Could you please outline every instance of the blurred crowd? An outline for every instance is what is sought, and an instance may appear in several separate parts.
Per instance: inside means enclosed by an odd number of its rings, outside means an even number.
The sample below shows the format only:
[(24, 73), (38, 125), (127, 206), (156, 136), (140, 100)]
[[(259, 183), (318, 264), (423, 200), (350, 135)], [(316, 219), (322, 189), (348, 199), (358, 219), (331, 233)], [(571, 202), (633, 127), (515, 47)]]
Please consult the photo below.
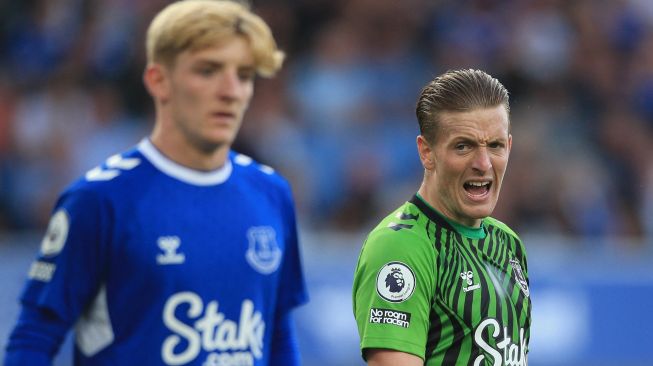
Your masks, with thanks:
[[(653, 1), (645, 0), (256, 0), (251, 4), (270, 24), (288, 59), (281, 74), (274, 79), (257, 81), (255, 96), (235, 148), (280, 171), (292, 182), (302, 226), (316, 230), (365, 231), (415, 192), (423, 176), (414, 141), (419, 131), (413, 109), (421, 88), (433, 77), (451, 68), (482, 68), (500, 79), (511, 92), (513, 150), (496, 216), (523, 234), (559, 234), (593, 241), (624, 236), (653, 244)], [(153, 119), (151, 101), (140, 81), (144, 63), (144, 32), (154, 13), (169, 2), (160, 0), (28, 0), (0, 2), (0, 233), (44, 228), (58, 193), (75, 178), (113, 154), (137, 143), (149, 130)]]

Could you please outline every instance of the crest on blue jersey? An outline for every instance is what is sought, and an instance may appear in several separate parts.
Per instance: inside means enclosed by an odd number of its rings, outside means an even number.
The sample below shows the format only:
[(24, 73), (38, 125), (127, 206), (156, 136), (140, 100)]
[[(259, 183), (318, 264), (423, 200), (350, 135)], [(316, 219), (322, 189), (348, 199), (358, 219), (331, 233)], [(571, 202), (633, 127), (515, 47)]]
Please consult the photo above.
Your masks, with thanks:
[(279, 266), (282, 256), (282, 252), (276, 240), (276, 232), (272, 227), (266, 226), (259, 226), (257, 227), (251, 227), (247, 232), (247, 236), (249, 244), (246, 254), (246, 258), (248, 262), (254, 269), (263, 274), (269, 274), (275, 271)]

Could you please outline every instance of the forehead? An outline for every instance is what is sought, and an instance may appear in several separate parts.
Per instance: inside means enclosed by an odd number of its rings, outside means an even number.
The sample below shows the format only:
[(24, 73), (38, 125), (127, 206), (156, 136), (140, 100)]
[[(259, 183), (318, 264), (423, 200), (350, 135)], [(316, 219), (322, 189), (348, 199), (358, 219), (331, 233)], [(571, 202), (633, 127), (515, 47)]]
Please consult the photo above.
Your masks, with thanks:
[(241, 66), (254, 67), (255, 61), (254, 53), (249, 41), (245, 37), (237, 36), (223, 39), (212, 44), (198, 49), (191, 49), (184, 51), (177, 56), (177, 63), (213, 62), (226, 63), (232, 63)]
[(476, 137), (484, 139), (493, 138), (507, 137), (509, 130), (509, 122), (508, 113), (503, 105), (489, 108), (482, 108), (461, 112), (456, 112), (448, 111), (440, 113), (438, 125), (439, 130), (438, 135), (445, 137), (452, 138), (463, 136), (472, 138)]

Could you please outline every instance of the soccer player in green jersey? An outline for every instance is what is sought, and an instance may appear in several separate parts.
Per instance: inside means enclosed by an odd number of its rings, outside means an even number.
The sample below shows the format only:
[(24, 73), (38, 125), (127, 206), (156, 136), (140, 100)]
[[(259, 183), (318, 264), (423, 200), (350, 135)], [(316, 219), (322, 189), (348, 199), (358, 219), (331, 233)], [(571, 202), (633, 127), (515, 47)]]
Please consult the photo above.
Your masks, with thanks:
[(371, 365), (426, 365), (527, 366), (531, 305), (529, 294), (526, 254), (521, 240), (508, 226), (490, 216), (497, 202), (511, 147), (508, 92), (498, 80), (480, 70), (456, 70), (440, 75), (424, 88), (416, 105), (420, 130), (416, 146), (424, 169), (424, 179), (417, 193), (374, 228), (365, 241), (357, 265), (353, 287), (353, 302), (363, 358)]

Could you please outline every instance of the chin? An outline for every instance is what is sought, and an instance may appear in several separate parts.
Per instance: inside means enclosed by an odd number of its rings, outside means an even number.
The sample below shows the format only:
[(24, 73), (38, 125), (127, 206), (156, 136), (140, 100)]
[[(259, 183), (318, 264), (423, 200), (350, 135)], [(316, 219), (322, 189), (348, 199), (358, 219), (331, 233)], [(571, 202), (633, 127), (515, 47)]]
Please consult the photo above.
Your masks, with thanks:
[(217, 150), (225, 146), (231, 146), (231, 141), (227, 142), (227, 140), (221, 139), (205, 139), (196, 144), (196, 145), (200, 150), (208, 154), (213, 154)]
[(209, 143), (219, 147), (222, 146), (228, 145), (232, 145), (235, 139), (235, 136), (231, 134), (213, 134), (215, 135), (207, 136), (205, 140)]
[(469, 207), (465, 212), (468, 217), (475, 219), (483, 219), (491, 215), (494, 210), (494, 205), (485, 205), (481, 207)]

